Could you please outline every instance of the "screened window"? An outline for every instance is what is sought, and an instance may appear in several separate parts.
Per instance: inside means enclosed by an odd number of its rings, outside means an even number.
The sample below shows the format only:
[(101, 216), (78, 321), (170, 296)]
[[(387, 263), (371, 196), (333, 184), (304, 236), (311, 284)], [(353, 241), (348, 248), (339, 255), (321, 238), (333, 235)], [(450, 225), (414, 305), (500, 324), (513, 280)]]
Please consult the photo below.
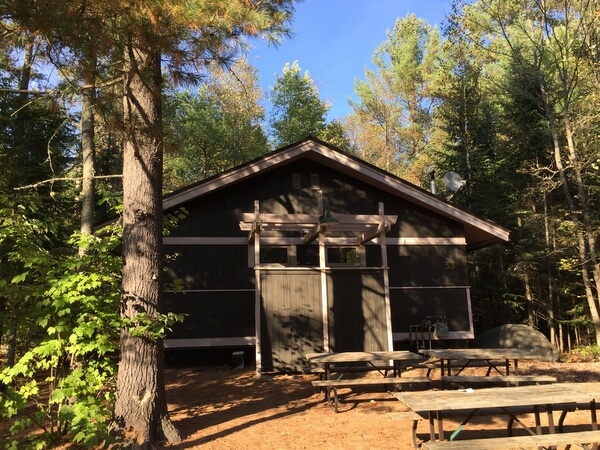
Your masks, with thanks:
[(262, 247), (260, 250), (260, 264), (275, 264), (288, 265), (288, 251), (287, 247)]
[(315, 266), (319, 266), (319, 249), (317, 245), (298, 245), (297, 248), (297, 266), (309, 266), (313, 267)]
[(360, 258), (359, 253), (356, 247), (329, 247), (326, 254), (327, 256), (327, 265), (360, 265)]

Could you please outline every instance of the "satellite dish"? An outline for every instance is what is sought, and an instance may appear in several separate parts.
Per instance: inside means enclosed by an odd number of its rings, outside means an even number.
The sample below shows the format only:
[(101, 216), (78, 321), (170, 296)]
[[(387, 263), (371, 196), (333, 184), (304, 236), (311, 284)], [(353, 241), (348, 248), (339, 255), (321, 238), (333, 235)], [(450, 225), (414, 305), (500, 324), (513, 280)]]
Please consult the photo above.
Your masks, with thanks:
[(443, 179), (444, 183), (449, 190), (455, 193), (463, 187), (466, 183), (461, 177), (458, 173), (451, 171), (444, 173)]

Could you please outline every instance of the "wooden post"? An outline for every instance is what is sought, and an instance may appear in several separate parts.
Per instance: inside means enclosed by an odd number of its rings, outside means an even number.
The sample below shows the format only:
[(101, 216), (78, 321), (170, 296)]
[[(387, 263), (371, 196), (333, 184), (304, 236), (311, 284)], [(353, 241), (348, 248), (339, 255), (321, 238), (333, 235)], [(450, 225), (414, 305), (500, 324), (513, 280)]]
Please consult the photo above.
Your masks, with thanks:
[[(327, 282), (326, 257), (325, 236), (319, 231), (319, 262), (321, 286), (322, 321), (323, 323), (323, 346), (325, 353), (330, 351), (329, 333), (328, 306), (328, 289)], [(319, 189), (317, 197), (318, 207), (317, 205), (319, 217), (324, 215), (322, 191)]]
[[(386, 322), (388, 341), (388, 348), (384, 350), (393, 350), (393, 337), (391, 313), (391, 305), (389, 280), (386, 239), (386, 229), (384, 228), (380, 235), (381, 254), (384, 286), (384, 295), (386, 315)], [(380, 201), (378, 207), (379, 211), (379, 215), (384, 216), (384, 204)]]
[[(255, 349), (256, 371), (256, 375), (260, 376), (262, 368), (261, 337), (261, 331), (260, 333), (261, 325), (260, 317), (261, 307), (261, 280), (260, 257), (260, 229), (257, 228), (254, 238), (254, 262), (255, 284)], [(260, 209), (258, 200), (254, 200), (254, 212), (257, 218), (260, 210)]]

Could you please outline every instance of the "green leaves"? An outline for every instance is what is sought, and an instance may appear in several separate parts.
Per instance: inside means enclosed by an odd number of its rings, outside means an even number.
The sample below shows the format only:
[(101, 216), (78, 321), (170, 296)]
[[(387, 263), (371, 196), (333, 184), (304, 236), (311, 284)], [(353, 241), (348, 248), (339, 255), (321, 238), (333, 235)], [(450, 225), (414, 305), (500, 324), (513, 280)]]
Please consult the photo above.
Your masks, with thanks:
[(11, 279), (11, 283), (14, 284), (18, 284), (25, 281), (29, 273), (30, 272), (23, 272), (21, 273), (16, 275)]
[(323, 133), (326, 127), (326, 114), (330, 106), (319, 98), (319, 93), (314, 81), (307, 72), (302, 73), (297, 61), (292, 64), (288, 63), (284, 66), (282, 75), (278, 76), (274, 86), (271, 90), (272, 114), (270, 120), (275, 147), (280, 147), (305, 138), (310, 135), (318, 137)]
[(166, 136), (165, 157), (165, 189), (169, 191), (188, 185), (264, 154), (268, 149), (267, 138), (260, 123), (264, 117), (264, 110), (260, 103), (263, 96), (259, 86), (256, 70), (242, 59), (226, 70), (216, 64), (209, 64), (206, 82), (195, 92), (179, 92), (167, 95), (165, 99), (165, 132)]
[(365, 69), (365, 81), (357, 80), (354, 85), (359, 102), (351, 102), (354, 112), (347, 120), (348, 128), (355, 137), (356, 144), (362, 158), (388, 171), (417, 184), (421, 182), (414, 174), (423, 174), (425, 166), (431, 163), (432, 153), (440, 145), (436, 136), (436, 108), (440, 102), (437, 91), (443, 53), (438, 30), (411, 14), (402, 19), (398, 19), (392, 31), (388, 31), (386, 40), (376, 49), (372, 58), (376, 70)]
[(152, 317), (145, 313), (137, 313), (134, 318), (128, 319), (124, 319), (124, 324), (132, 336), (143, 337), (150, 339), (161, 339), (165, 337), (167, 331), (170, 331), (173, 324), (183, 321), (186, 315), (184, 314), (178, 314), (171, 312), (165, 313), (167, 314), (155, 313)]
[[(118, 311), (120, 295), (119, 258), (114, 251), (119, 242), (118, 229), (106, 230), (104, 237), (72, 236), (65, 248), (55, 248), (53, 252), (42, 251), (37, 257), (29, 258), (27, 251), (40, 241), (17, 231), (18, 238), (11, 241), (11, 259), (28, 265), (29, 270), (13, 275), (9, 282), (3, 280), (6, 286), (26, 286), (32, 300), (22, 312), (35, 326), (29, 331), (36, 343), (13, 366), (0, 371), (0, 382), (16, 387), (0, 398), (0, 417), (12, 420), (12, 433), (30, 432), (35, 425), (41, 427), (42, 433), (32, 433), (27, 448), (45, 447), (68, 434), (71, 441), (90, 446), (110, 441), (108, 426), (114, 398), (114, 379), (116, 372), (116, 361), (114, 357), (118, 350), (119, 331), (122, 326)], [(0, 228), (0, 235), (8, 239), (10, 225), (14, 233), (17, 224), (21, 230), (30, 229), (29, 219), (23, 215), (17, 223), (13, 217), (3, 222), (4, 228)], [(35, 409), (35, 421), (19, 413), (26, 407)], [(85, 246), (86, 252), (82, 257), (78, 253), (80, 246)], [(4, 448), (14, 448), (14, 442), (7, 442)], [(40, 396), (46, 391), (50, 392), (46, 401)]]

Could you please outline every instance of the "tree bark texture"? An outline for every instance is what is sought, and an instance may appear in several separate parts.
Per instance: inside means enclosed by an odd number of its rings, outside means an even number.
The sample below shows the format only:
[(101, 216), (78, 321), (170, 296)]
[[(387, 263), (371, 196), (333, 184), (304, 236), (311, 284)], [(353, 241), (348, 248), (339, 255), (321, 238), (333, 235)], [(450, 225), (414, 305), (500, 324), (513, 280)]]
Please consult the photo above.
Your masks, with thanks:
[(136, 448), (152, 448), (157, 441), (177, 442), (180, 436), (168, 417), (164, 384), (162, 340), (145, 335), (141, 336), (131, 331), (141, 314), (153, 319), (163, 309), (162, 284), (163, 261), (162, 238), (163, 219), (162, 212), (162, 173), (163, 143), (161, 117), (161, 51), (150, 49), (132, 40), (125, 50), (124, 91), (124, 150), (123, 187), (124, 199), (123, 222), (123, 271), (121, 307), (121, 316), (134, 322), (121, 330), (121, 356), (118, 373), (115, 418), (117, 425), (127, 433), (132, 433)]
[(82, 166), (81, 213), (81, 219), (80, 230), (82, 234), (92, 234), (94, 221), (95, 201), (94, 171), (95, 163), (95, 147), (94, 143), (95, 125), (95, 77), (92, 71), (87, 71), (85, 75), (85, 85), (83, 89), (82, 101), (81, 124)]

